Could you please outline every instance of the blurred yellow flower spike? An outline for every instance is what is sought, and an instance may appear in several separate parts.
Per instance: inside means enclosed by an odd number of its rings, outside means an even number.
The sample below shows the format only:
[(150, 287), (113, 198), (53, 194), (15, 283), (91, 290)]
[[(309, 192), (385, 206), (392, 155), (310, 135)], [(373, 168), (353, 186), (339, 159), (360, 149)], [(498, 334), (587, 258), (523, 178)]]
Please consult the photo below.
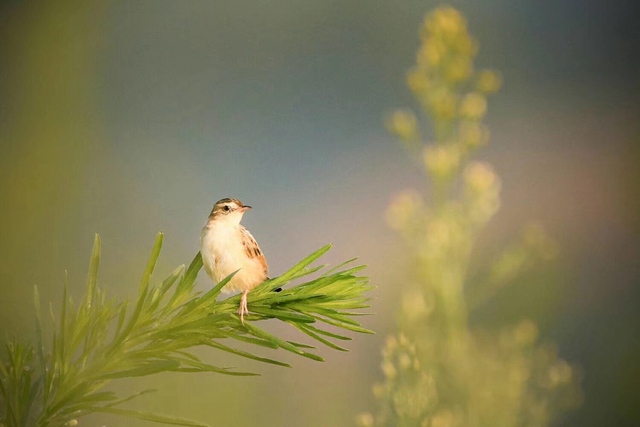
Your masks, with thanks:
[[(557, 244), (538, 226), (532, 225), (525, 228), (517, 243), (509, 245), (495, 258), (486, 262), (474, 262), (474, 244), (483, 228), (499, 209), (501, 181), (491, 165), (471, 159), (479, 147), (487, 145), (490, 133), (483, 120), (487, 112), (487, 96), (499, 90), (502, 77), (495, 71), (474, 69), (474, 59), (478, 51), (478, 42), (467, 32), (467, 20), (453, 8), (443, 5), (428, 14), (420, 31), (421, 44), (416, 55), (416, 65), (407, 73), (406, 82), (428, 119), (429, 144), (422, 139), (419, 119), (412, 113), (400, 109), (387, 119), (387, 127), (405, 143), (411, 142), (409, 154), (418, 158), (426, 173), (429, 189), (423, 197), (418, 191), (404, 191), (395, 197), (386, 211), (387, 223), (406, 241), (413, 268), (408, 285), (402, 291), (398, 316), (398, 333), (389, 337), (382, 353), (383, 382), (374, 386), (374, 395), (379, 403), (379, 411), (359, 419), (359, 426), (376, 427), (395, 425), (434, 427), (548, 425), (556, 414), (579, 403), (580, 393), (576, 371), (553, 352), (553, 347), (538, 344), (538, 327), (532, 320), (523, 320), (516, 324), (482, 331), (472, 328), (467, 321), (471, 310), (485, 304), (503, 288), (530, 270), (534, 264), (557, 254)], [(482, 272), (470, 276), (470, 265)]]

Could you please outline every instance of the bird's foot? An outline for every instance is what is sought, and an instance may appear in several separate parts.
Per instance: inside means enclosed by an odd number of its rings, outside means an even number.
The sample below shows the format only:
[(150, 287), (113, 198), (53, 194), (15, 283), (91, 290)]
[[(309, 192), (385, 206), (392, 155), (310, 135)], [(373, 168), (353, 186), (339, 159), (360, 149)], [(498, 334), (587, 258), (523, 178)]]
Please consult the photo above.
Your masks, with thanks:
[(243, 324), (244, 326), (244, 314), (248, 314), (249, 313), (248, 309), (247, 302), (248, 291), (244, 291), (242, 295), (239, 311), (238, 311), (240, 315), (242, 325)]

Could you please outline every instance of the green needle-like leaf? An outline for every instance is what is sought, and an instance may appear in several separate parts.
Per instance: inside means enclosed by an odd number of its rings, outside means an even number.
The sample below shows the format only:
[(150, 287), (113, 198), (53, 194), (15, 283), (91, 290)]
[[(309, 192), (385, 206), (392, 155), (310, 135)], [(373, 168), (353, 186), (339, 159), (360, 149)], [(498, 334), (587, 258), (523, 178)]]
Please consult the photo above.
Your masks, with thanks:
[(209, 427), (209, 425), (193, 421), (175, 417), (169, 417), (151, 413), (107, 407), (93, 407), (89, 408), (94, 412), (100, 412), (107, 413), (135, 418), (142, 420), (155, 422), (164, 424), (173, 425), (193, 427)]
[(280, 347), (291, 352), (295, 353), (313, 360), (320, 361), (324, 361), (323, 358), (314, 354), (305, 352), (299, 349), (294, 345), (261, 329), (254, 326), (248, 322), (245, 322), (245, 326), (251, 333), (260, 338), (270, 341)]
[(330, 347), (340, 351), (344, 351), (346, 352), (350, 350), (339, 346), (321, 337), (301, 324), (292, 323), (294, 327), (295, 327), (304, 333)]
[(247, 352), (229, 347), (215, 341), (211, 341), (206, 344), (209, 346), (215, 348), (250, 359), (280, 366), (291, 367), (289, 364), (271, 359), (257, 356)]
[(97, 283), (97, 277), (100, 259), (101, 251), (101, 242), (100, 238), (98, 234), (96, 234), (94, 240), (94, 244), (91, 257), (89, 272), (87, 283), (87, 292), (86, 296), (87, 306), (90, 309), (92, 305), (96, 289)]

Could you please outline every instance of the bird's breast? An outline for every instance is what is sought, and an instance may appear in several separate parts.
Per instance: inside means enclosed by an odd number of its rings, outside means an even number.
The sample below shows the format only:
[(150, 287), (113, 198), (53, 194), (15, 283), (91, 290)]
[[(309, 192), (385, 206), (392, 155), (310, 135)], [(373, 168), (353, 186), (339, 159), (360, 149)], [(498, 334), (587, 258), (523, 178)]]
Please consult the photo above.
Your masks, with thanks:
[(212, 225), (204, 228), (201, 237), (201, 253), (205, 270), (214, 282), (218, 283), (232, 273), (239, 271), (225, 288), (225, 290), (241, 290), (250, 289), (259, 283), (267, 277), (259, 277), (256, 261), (247, 257), (242, 241), (241, 230), (237, 227)]

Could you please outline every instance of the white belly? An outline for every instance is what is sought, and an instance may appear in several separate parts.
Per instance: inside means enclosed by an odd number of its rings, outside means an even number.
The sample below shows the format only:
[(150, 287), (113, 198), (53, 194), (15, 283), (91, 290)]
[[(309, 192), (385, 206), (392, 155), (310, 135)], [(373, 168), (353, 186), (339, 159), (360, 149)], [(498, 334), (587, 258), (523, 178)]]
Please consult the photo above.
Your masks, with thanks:
[(238, 226), (224, 225), (212, 225), (203, 229), (201, 236), (201, 253), (205, 270), (214, 282), (218, 283), (234, 272), (239, 271), (225, 287), (224, 291), (250, 290), (266, 279), (263, 267), (257, 259), (248, 257), (243, 246), (241, 233)]

